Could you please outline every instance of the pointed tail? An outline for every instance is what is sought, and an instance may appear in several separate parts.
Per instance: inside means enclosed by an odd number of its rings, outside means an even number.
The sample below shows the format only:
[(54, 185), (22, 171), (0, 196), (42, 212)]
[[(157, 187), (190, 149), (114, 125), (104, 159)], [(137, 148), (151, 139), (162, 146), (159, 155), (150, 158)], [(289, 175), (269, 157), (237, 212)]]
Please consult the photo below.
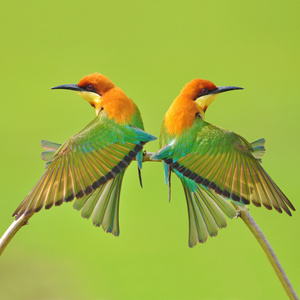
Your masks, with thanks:
[(203, 243), (207, 240), (208, 236), (217, 236), (219, 228), (223, 228), (227, 226), (226, 220), (224, 214), (228, 216), (229, 218), (233, 218), (237, 213), (228, 200), (225, 199), (221, 196), (216, 194), (210, 190), (200, 185), (197, 185), (197, 189), (194, 193), (184, 182), (182, 182), (186, 198), (188, 208), (189, 222), (189, 246), (194, 247), (198, 242)]
[(121, 171), (116, 177), (112, 179), (90, 194), (83, 197), (75, 200), (73, 207), (78, 210), (81, 210), (82, 217), (89, 219), (92, 214), (93, 216), (93, 224), (97, 227), (103, 226), (104, 231), (111, 233), (116, 236), (119, 236), (119, 210), (120, 192), (123, 178), (125, 171)]

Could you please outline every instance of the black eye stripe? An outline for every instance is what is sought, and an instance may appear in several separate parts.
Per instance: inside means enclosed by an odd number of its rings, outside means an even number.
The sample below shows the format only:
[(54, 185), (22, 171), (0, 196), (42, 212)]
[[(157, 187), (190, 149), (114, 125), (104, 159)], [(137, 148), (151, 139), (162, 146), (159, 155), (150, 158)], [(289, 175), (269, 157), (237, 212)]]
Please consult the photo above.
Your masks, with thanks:
[(211, 91), (210, 90), (206, 88), (202, 88), (198, 95), (197, 96), (194, 100), (195, 100), (200, 97), (206, 95), (210, 94)]

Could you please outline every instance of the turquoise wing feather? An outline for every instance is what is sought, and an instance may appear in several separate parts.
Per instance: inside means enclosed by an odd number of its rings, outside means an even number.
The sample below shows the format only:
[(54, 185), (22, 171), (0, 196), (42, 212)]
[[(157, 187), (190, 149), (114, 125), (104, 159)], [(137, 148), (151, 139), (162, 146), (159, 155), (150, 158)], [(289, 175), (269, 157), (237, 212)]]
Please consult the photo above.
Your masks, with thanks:
[[(135, 104), (136, 109), (136, 113), (133, 116), (130, 123), (131, 125), (136, 127), (136, 128), (144, 130), (144, 127), (142, 119), (141, 114), (137, 106)], [(142, 149), (137, 155), (136, 159), (137, 159), (138, 168), (141, 169), (142, 169), (143, 153)], [(141, 174), (139, 172), (140, 179), (140, 183), (141, 181)]]
[(296, 210), (291, 203), (262, 167), (258, 158), (264, 153), (264, 140), (259, 141), (253, 146), (242, 137), (232, 132), (212, 125), (197, 117), (193, 126), (179, 137), (174, 138), (171, 142), (154, 155), (153, 159), (162, 159), (183, 175), (193, 180), (197, 183), (207, 187), (213, 190), (218, 194), (231, 199), (237, 202), (249, 204), (251, 200), (254, 205), (261, 206), (261, 202), (268, 210), (274, 207), (277, 211), (282, 212), (282, 208), (287, 214), (292, 215), (289, 209)]
[[(218, 230), (227, 226), (225, 215), (230, 218), (236, 217), (236, 211), (230, 203), (230, 202), (223, 197), (213, 192), (200, 184), (197, 184), (192, 180), (184, 176), (172, 167), (171, 169), (181, 180), (185, 194), (187, 204), (189, 220), (189, 246), (191, 247), (195, 246), (198, 242), (203, 243), (207, 240), (208, 236), (215, 236), (218, 234)], [(160, 147), (169, 143), (174, 144), (174, 137), (169, 136), (164, 125), (162, 125), (160, 135)], [(170, 166), (163, 161), (165, 180), (167, 185), (169, 182), (169, 170)], [(155, 158), (156, 154), (151, 158)], [(164, 151), (162, 149), (158, 152)], [(165, 149), (169, 146), (162, 148)]]
[[(231, 135), (237, 136), (238, 144), (236, 147), (240, 150), (244, 148), (248, 151), (244, 159), (242, 154), (238, 155), (243, 162), (247, 161), (247, 157), (251, 157), (252, 164), (259, 165), (261, 162), (261, 158), (265, 152), (264, 144), (266, 140), (260, 139), (250, 144), (242, 138), (228, 131), (215, 127), (196, 118), (195, 124), (190, 130), (186, 130), (180, 137), (171, 136), (167, 133), (166, 128), (162, 125), (160, 136), (160, 143), (161, 149), (150, 158), (153, 159), (163, 159), (165, 179), (167, 185), (169, 180), (168, 172), (169, 168), (181, 179), (186, 197), (189, 219), (189, 246), (193, 247), (199, 242), (204, 243), (208, 236), (216, 236), (219, 228), (223, 228), (227, 226), (225, 215), (231, 219), (236, 215), (236, 211), (231, 205), (228, 196), (227, 198), (221, 193), (216, 193), (216, 187), (208, 185), (206, 180), (196, 182), (194, 174), (190, 169), (197, 164), (199, 157), (204, 156), (203, 160), (203, 166), (207, 168), (212, 168), (205, 174), (218, 176), (218, 168), (224, 171), (224, 162), (217, 163), (221, 157), (220, 153), (228, 154), (225, 162), (233, 164), (231, 160), (238, 164), (238, 160), (233, 155), (226, 153), (228, 146), (234, 145), (235, 141)], [(218, 177), (226, 178), (226, 174), (221, 173)], [(236, 204), (245, 205), (243, 201), (235, 202)], [(213, 161), (208, 154), (216, 156)], [(225, 141), (221, 140), (225, 135)], [(196, 169), (201, 172), (202, 168)], [(192, 165), (187, 164), (191, 161)], [(219, 131), (223, 132), (221, 136)], [(214, 169), (214, 163), (217, 164)]]
[[(189, 219), (189, 246), (193, 247), (199, 242), (203, 243), (207, 240), (208, 236), (216, 236), (218, 233), (218, 229), (225, 228), (227, 224), (225, 216), (232, 218), (236, 216), (236, 211), (227, 199), (206, 187), (196, 183), (196, 182), (186, 177), (176, 170), (174, 170), (175, 174), (181, 179), (185, 194), (187, 203)], [(265, 140), (261, 139), (252, 143), (256, 157), (261, 157), (265, 151), (264, 146)], [(163, 163), (167, 166), (169, 165)]]
[[(125, 171), (123, 170), (115, 176), (116, 177), (103, 184), (97, 189), (89, 194), (75, 200), (73, 207), (78, 210), (81, 210), (82, 217), (89, 219), (92, 215), (93, 223), (97, 227), (102, 225), (104, 230), (118, 236), (120, 232), (119, 225), (119, 206), (121, 186)], [(42, 152), (41, 158), (46, 161), (46, 169), (53, 159), (55, 153), (61, 145), (47, 141), (42, 141), (41, 144), (43, 148), (48, 151)], [(137, 111), (130, 123), (139, 129), (144, 129), (140, 113), (137, 107)], [(138, 152), (136, 159), (140, 170), (142, 168), (143, 150)]]
[(63, 202), (71, 201), (75, 197), (80, 198), (91, 193), (98, 188), (114, 178), (126, 168), (132, 160), (142, 149), (144, 144), (157, 138), (137, 128), (127, 125), (122, 125), (118, 124), (113, 120), (108, 118), (106, 112), (103, 111), (87, 126), (80, 132), (74, 136), (58, 148), (58, 144), (44, 141), (44, 145), (49, 151), (41, 156), (46, 160), (50, 160), (46, 171), (31, 191), (16, 210), (13, 215), (17, 217), (23, 214), (28, 214), (39, 211), (42, 207), (49, 208), (54, 205), (59, 205)]

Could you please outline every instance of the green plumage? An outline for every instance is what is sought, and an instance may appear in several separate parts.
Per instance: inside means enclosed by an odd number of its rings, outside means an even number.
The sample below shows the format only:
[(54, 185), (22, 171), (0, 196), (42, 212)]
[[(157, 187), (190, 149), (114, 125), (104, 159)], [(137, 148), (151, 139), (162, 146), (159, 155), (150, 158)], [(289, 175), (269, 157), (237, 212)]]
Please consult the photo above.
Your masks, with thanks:
[(103, 110), (92, 122), (62, 145), (42, 140), (42, 145), (47, 151), (42, 153), (42, 158), (47, 161), (46, 171), (29, 194), (15, 211), (14, 216), (18, 217), (23, 214), (27, 215), (38, 211), (43, 207), (47, 208), (67, 202), (77, 198), (74, 204), (75, 209), (82, 209), (82, 217), (89, 218), (93, 212), (93, 221), (96, 226), (102, 225), (105, 230), (114, 234), (119, 235), (118, 209), (121, 185), (125, 170), (131, 162), (142, 150), (144, 144), (157, 138), (134, 126), (143, 126), (138, 112), (132, 124), (124, 125), (116, 123), (113, 119), (108, 118), (107, 113)]
[(230, 218), (236, 217), (236, 211), (230, 203), (221, 196), (215, 193), (209, 189), (201, 185), (196, 184), (194, 181), (184, 176), (176, 170), (173, 170), (177, 176), (181, 179), (185, 194), (188, 209), (189, 223), (189, 246), (192, 247), (196, 245), (198, 241), (202, 243), (206, 241), (208, 236), (216, 236), (218, 232), (218, 228), (223, 228), (227, 226), (225, 215)]
[[(172, 168), (182, 181), (186, 196), (188, 206), (190, 227), (190, 235), (189, 242), (192, 247), (197, 241), (204, 242), (208, 234), (212, 236), (217, 235), (217, 228), (226, 227), (226, 221), (221, 217), (225, 213), (228, 217), (233, 217), (233, 211), (228, 207), (226, 199), (232, 200), (240, 205), (248, 204), (252, 201), (257, 206), (263, 205), (270, 210), (273, 206), (279, 212), (285, 211), (291, 216), (290, 208), (294, 211), (294, 207), (262, 167), (260, 158), (264, 153), (264, 140), (259, 140), (251, 144), (242, 137), (230, 131), (211, 125), (197, 116), (192, 127), (183, 131), (179, 136), (169, 136), (163, 125), (160, 137), (160, 143), (165, 146), (152, 156), (152, 159), (161, 159)], [(208, 207), (211, 199), (216, 205)], [(197, 236), (192, 232), (197, 232)]]

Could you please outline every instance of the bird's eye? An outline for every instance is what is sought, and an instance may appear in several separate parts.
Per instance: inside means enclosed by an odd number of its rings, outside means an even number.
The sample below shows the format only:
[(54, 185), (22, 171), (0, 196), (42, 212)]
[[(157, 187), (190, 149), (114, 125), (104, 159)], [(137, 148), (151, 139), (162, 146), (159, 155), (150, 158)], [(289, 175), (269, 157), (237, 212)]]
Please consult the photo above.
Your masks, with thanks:
[(201, 94), (204, 95), (206, 95), (208, 93), (208, 89), (204, 88), (201, 90)]
[(93, 85), (89, 84), (87, 87), (88, 90), (93, 90), (94, 89)]

